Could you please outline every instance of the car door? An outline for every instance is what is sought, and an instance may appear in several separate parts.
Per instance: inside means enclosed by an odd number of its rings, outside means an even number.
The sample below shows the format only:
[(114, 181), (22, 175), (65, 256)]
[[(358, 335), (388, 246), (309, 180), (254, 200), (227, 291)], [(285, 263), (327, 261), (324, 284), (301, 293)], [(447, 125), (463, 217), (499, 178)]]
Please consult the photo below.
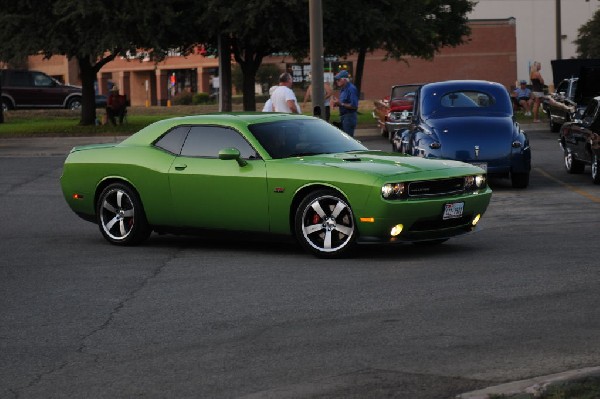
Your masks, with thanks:
[[(267, 188), (265, 163), (258, 155), (256, 151), (238, 131), (230, 128), (210, 125), (211, 126), (192, 126), (187, 135), (180, 154), (174, 161), (169, 173), (170, 184), (174, 207), (173, 213), (178, 225), (214, 229), (223, 229), (257, 231), (268, 231), (269, 227)], [(235, 148), (239, 150), (242, 158), (246, 161), (243, 166), (235, 160), (220, 160), (217, 153), (224, 148)]]
[(67, 95), (66, 90), (63, 86), (57, 85), (56, 81), (49, 76), (41, 72), (33, 71), (32, 70), (31, 75), (33, 85), (33, 89), (36, 99), (35, 105), (47, 107), (53, 107), (62, 106)]
[(36, 103), (37, 99), (34, 90), (30, 72), (25, 70), (7, 70), (4, 91), (13, 99), (15, 107), (30, 106)]

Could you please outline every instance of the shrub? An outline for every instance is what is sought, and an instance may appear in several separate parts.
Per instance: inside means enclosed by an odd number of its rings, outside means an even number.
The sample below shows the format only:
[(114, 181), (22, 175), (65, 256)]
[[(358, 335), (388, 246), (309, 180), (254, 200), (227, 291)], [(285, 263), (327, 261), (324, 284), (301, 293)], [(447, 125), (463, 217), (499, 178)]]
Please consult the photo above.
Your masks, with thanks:
[(193, 95), (192, 102), (194, 105), (205, 104), (209, 104), (213, 102), (208, 93), (200, 92)]
[(172, 98), (172, 104), (175, 105), (191, 105), (192, 103), (193, 98), (193, 94), (189, 92), (183, 92), (179, 93)]

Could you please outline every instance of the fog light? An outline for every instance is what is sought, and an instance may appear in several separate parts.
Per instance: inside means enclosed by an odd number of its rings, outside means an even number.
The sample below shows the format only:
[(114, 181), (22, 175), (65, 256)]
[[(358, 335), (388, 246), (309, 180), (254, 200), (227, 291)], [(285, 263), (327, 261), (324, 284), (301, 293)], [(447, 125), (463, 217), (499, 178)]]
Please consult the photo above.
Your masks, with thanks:
[(472, 226), (476, 226), (479, 221), (481, 217), (481, 214), (477, 214), (477, 216), (473, 219), (471, 223), (472, 223)]
[(398, 235), (402, 232), (403, 228), (403, 226), (402, 224), (398, 224), (392, 228), (390, 233), (392, 237), (394, 237)]

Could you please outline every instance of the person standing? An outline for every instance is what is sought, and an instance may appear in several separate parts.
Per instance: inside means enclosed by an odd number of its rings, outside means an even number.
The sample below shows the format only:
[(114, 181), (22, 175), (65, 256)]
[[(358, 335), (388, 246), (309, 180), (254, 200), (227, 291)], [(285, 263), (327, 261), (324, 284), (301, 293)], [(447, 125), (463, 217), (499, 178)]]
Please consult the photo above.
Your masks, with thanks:
[[(324, 95), (325, 117), (325, 119), (328, 123), (330, 119), (330, 101), (332, 94), (332, 89), (330, 84), (328, 81), (324, 81), (324, 88), (325, 92)], [(312, 84), (310, 84), (307, 89), (304, 97), (303, 104), (304, 108), (307, 102), (312, 100)]]
[(541, 67), (541, 63), (537, 61), (534, 61), (531, 67), (530, 74), (530, 78), (532, 85), (532, 90), (534, 98), (533, 111), (533, 123), (539, 123), (540, 121), (538, 117), (539, 108), (543, 97), (544, 97), (544, 80), (540, 72)]
[(266, 101), (262, 110), (262, 112), (274, 112), (273, 107), (273, 103), (271, 97), (275, 91), (276, 90), (277, 90), (279, 86), (272, 86), (269, 90), (269, 99)]
[(336, 84), (341, 90), (339, 99), (332, 96), (331, 105), (339, 107), (342, 130), (350, 136), (354, 136), (354, 132), (357, 125), (357, 115), (359, 98), (357, 89), (349, 80), (349, 75), (346, 70), (342, 70), (334, 78)]
[(286, 72), (280, 75), (279, 81), (279, 85), (271, 96), (273, 112), (294, 113), (301, 113), (295, 94), (291, 88), (293, 83), (292, 76)]

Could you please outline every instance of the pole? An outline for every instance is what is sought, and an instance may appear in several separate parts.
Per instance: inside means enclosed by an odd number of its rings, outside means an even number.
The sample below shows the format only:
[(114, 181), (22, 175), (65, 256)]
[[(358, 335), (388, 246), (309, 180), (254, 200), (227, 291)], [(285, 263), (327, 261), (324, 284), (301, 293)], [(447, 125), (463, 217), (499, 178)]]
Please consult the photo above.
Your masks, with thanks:
[(313, 115), (321, 118), (325, 118), (324, 93), (324, 76), (323, 43), (323, 38), (322, 5), (321, 0), (309, 0), (310, 36), (310, 49), (312, 85), (312, 93)]
[(555, 13), (556, 13), (555, 19), (556, 17), (556, 57), (558, 60), (562, 59), (562, 42), (561, 19), (561, 0), (555, 0), (556, 9)]

